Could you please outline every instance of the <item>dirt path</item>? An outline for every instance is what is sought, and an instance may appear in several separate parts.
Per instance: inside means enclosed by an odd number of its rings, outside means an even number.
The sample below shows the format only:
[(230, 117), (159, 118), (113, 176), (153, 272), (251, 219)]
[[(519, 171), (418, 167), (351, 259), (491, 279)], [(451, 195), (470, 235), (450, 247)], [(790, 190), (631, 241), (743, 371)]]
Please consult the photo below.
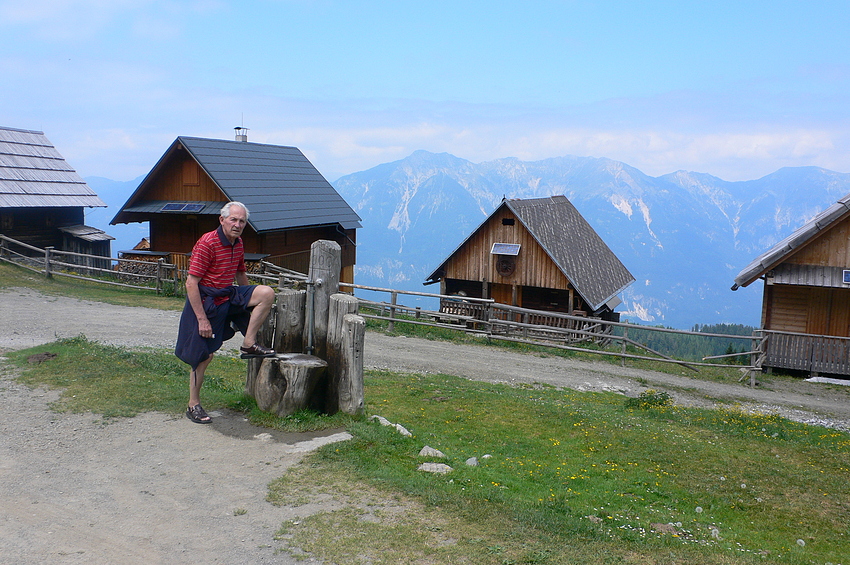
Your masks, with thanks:
[[(282, 521), (324, 509), (320, 507), (275, 507), (265, 501), (266, 485), (318, 444), (343, 440), (345, 435), (282, 434), (251, 426), (238, 414), (219, 413), (211, 426), (194, 425), (181, 415), (151, 413), (103, 425), (96, 415), (54, 414), (47, 407), (57, 393), (28, 389), (13, 381), (9, 366), (0, 366), (0, 562), (21, 564), (80, 563), (221, 563), (232, 564), (303, 563), (280, 551), (282, 545), (273, 538)], [(750, 408), (777, 412), (797, 420), (850, 429), (850, 388), (803, 382), (752, 389), (746, 386), (706, 382), (684, 376), (646, 372), (601, 362), (585, 362), (411, 338), (390, 337), (368, 332), (364, 357), (367, 368), (426, 373), (446, 373), (474, 379), (511, 383), (540, 382), (582, 390), (613, 391), (634, 395), (649, 387), (670, 391), (680, 404), (711, 406), (719, 400), (741, 402)], [(6, 328), (0, 334), (0, 350), (23, 348), (81, 334), (100, 342), (131, 347), (173, 347), (179, 313), (102, 304), (40, 294), (27, 289), (0, 290), (0, 316)], [(231, 341), (224, 348), (236, 349)]]

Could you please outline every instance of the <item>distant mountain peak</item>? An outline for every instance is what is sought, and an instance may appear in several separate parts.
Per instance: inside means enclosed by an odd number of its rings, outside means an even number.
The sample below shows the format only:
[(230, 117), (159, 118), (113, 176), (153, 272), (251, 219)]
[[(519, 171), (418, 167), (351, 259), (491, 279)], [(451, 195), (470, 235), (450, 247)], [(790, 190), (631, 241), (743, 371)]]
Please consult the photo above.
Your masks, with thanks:
[(625, 292), (623, 311), (637, 320), (688, 328), (695, 323), (731, 322), (758, 325), (761, 297), (756, 288), (734, 293), (728, 290), (739, 269), (800, 225), (850, 191), (850, 175), (814, 167), (786, 168), (756, 180), (729, 182), (709, 174), (682, 170), (655, 178), (623, 162), (606, 158), (563, 156), (528, 162), (512, 157), (476, 163), (452, 155), (421, 150), (400, 160), (340, 178), (334, 186), (363, 218), (364, 228), (358, 232), (357, 282), (385, 287), (391, 280), (411, 290), (421, 290), (420, 282), (496, 208), (503, 198), (538, 198), (561, 194), (566, 195), (642, 285), (634, 285)]

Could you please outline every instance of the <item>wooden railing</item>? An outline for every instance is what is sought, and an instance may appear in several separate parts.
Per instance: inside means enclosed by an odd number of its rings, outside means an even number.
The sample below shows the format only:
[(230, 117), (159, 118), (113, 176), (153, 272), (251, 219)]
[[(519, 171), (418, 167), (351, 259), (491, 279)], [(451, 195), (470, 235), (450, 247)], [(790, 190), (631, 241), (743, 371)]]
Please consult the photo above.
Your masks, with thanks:
[(762, 365), (766, 367), (790, 369), (805, 371), (815, 374), (820, 373), (850, 375), (850, 338), (833, 336), (776, 331), (772, 330), (762, 330), (767, 339)]
[[(158, 294), (164, 293), (183, 294), (184, 284), (188, 263), (179, 261), (184, 254), (170, 254), (171, 260), (178, 259), (177, 264), (167, 261), (162, 256), (155, 261), (148, 261), (124, 258), (116, 258), (58, 250), (52, 247), (39, 248), (0, 234), (0, 261), (8, 262), (49, 277), (58, 276), (129, 288), (154, 291)], [(249, 273), (249, 278), (264, 284), (279, 284), (284, 279), (296, 279), (304, 276), (270, 264), (261, 263), (259, 273)]]

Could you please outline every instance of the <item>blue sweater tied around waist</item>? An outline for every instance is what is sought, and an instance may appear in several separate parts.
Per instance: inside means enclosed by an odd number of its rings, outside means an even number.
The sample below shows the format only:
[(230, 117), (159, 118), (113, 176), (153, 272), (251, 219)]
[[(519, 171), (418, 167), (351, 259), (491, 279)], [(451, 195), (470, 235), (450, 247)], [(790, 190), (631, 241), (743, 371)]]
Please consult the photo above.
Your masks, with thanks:
[[(253, 285), (247, 293), (246, 287), (232, 286), (220, 289), (198, 285), (204, 309), (212, 328), (213, 338), (204, 338), (199, 333), (198, 320), (187, 297), (180, 321), (177, 342), (175, 348), (175, 355), (194, 369), (222, 346), (223, 342), (233, 337), (237, 329), (245, 335), (250, 317), (250, 312), (247, 308), (253, 289)], [(228, 300), (219, 305), (214, 304), (215, 298), (227, 296)]]

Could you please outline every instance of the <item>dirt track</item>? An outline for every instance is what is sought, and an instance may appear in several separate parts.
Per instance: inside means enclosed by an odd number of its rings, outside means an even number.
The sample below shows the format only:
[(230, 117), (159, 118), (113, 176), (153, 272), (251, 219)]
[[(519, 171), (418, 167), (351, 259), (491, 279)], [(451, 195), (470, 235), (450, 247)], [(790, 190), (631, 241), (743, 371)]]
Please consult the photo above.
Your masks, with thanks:
[[(274, 507), (265, 501), (266, 485), (299, 460), (304, 452), (322, 443), (343, 440), (345, 435), (281, 434), (250, 426), (237, 414), (219, 413), (210, 427), (191, 424), (182, 414), (145, 414), (103, 425), (95, 414), (54, 414), (47, 406), (57, 393), (28, 389), (14, 382), (8, 366), (0, 374), (0, 562), (22, 564), (69, 563), (222, 563), (231, 564), (303, 563), (280, 551), (274, 535), (282, 521), (324, 509), (320, 506)], [(512, 383), (541, 382), (583, 390), (613, 391), (634, 395), (648, 387), (670, 391), (680, 404), (711, 406), (717, 399), (740, 401), (748, 408), (777, 412), (797, 420), (850, 429), (850, 388), (802, 382), (752, 389), (744, 385), (703, 382), (689, 377), (646, 372), (601, 362), (592, 363), (408, 338), (395, 338), (369, 332), (366, 339), (365, 365), (370, 368), (426, 373), (447, 373), (474, 379)], [(18, 349), (82, 334), (95, 341), (131, 347), (172, 347), (180, 313), (110, 305), (42, 295), (27, 289), (0, 290), (0, 317), (7, 329), (0, 333), (0, 349)]]

